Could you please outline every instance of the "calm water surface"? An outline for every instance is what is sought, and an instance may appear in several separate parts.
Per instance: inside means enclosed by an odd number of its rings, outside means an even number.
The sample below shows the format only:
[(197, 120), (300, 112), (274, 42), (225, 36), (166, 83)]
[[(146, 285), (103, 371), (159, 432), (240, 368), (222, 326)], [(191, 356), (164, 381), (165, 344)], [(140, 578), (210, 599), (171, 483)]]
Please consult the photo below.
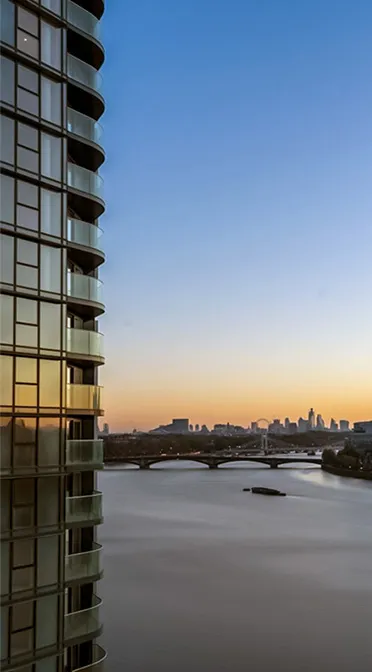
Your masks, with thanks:
[[(292, 672), (372, 672), (372, 483), (347, 480), (312, 469), (228, 467), (214, 471), (185, 463), (177, 465), (158, 466), (147, 472), (134, 469), (106, 470), (99, 477), (99, 487), (103, 491), (105, 521), (100, 530), (100, 540), (104, 545), (105, 577), (98, 587), (104, 602), (104, 644), (109, 653), (107, 672), (268, 672), (274, 669)], [(244, 493), (240, 489), (254, 485), (265, 485), (285, 490), (290, 497), (275, 499)]]

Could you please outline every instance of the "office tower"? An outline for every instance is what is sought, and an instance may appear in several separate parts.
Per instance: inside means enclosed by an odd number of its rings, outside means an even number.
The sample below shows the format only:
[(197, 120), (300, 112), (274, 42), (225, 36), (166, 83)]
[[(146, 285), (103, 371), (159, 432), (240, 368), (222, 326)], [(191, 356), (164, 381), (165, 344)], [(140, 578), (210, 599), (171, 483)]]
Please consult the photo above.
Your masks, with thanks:
[(109, 425), (108, 423), (104, 423), (103, 425), (103, 429), (102, 433), (107, 436), (109, 433)]
[(194, 431), (194, 428), (192, 424), (190, 424), (189, 427), (189, 431), (192, 432)]
[(284, 428), (280, 421), (280, 419), (274, 419), (272, 423), (269, 424), (268, 430), (271, 434), (272, 433), (278, 434), (283, 432)]
[(310, 408), (308, 415), (308, 424), (307, 429), (309, 430), (313, 430), (315, 427), (315, 416), (314, 409), (312, 408)]
[(1, 669), (23, 672), (69, 672), (101, 670), (105, 653), (95, 641), (101, 632), (99, 588), (96, 583), (101, 576), (100, 548), (96, 540), (96, 527), (102, 520), (101, 494), (96, 491), (95, 469), (103, 466), (102, 442), (97, 439), (97, 417), (102, 414), (101, 392), (98, 382), (98, 369), (102, 362), (102, 335), (98, 332), (97, 319), (104, 311), (98, 269), (104, 260), (97, 218), (105, 211), (98, 169), (104, 160), (97, 121), (104, 111), (104, 102), (98, 90), (104, 53), (99, 37), (99, 22), (104, 6), (103, 0), (1, 0), (1, 16), (1, 230), (0, 363), (1, 385), (1, 618), (2, 624)]
[(285, 430), (288, 431), (289, 429), (290, 424), (290, 420), (289, 417), (286, 417), (284, 423)]
[(290, 422), (289, 425), (288, 432), (289, 434), (293, 434), (297, 433), (298, 429), (297, 424), (296, 422)]
[(336, 421), (332, 418), (331, 417), (330, 426), (330, 431), (334, 431), (334, 432), (338, 431), (338, 425)]
[(197, 424), (195, 424), (195, 432), (199, 432), (200, 430), (200, 426), (197, 422)]
[(252, 433), (257, 433), (258, 429), (258, 423), (256, 422), (252, 422), (251, 425), (251, 429)]
[(308, 429), (308, 421), (301, 417), (298, 420), (298, 431), (301, 432), (306, 432)]
[(349, 421), (347, 420), (340, 420), (339, 425), (340, 431), (344, 432), (349, 431), (350, 425)]
[(321, 415), (319, 413), (316, 417), (316, 428), (319, 432), (320, 431), (325, 429), (325, 424), (323, 419)]

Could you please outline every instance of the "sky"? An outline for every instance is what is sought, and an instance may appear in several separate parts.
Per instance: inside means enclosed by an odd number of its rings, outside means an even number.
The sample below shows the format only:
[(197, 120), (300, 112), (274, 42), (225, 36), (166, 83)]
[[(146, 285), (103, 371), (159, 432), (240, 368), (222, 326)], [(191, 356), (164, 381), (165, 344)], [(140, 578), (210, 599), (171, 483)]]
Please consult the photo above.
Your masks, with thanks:
[(367, 419), (371, 417), (372, 143), (372, 2), (366, 0), (144, 0), (109, 0), (102, 23), (106, 59), (103, 70), (106, 110), (103, 120), (106, 162), (102, 168), (107, 209), (101, 221), (107, 260), (101, 271), (107, 313), (99, 323), (105, 335), (106, 366), (101, 370), (106, 420), (111, 431), (144, 430), (168, 422), (174, 417), (188, 417), (193, 424), (228, 422), (245, 425), (261, 417), (305, 416), (311, 406), (325, 418)]

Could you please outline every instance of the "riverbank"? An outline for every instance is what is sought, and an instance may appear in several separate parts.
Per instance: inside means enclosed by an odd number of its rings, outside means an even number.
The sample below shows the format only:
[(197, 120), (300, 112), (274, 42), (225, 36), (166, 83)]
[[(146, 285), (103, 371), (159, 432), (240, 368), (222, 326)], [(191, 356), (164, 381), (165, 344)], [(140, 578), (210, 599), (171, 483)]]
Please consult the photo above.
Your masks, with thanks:
[(372, 481), (372, 472), (363, 471), (359, 470), (358, 471), (350, 469), (346, 469), (338, 467), (327, 465), (321, 464), (322, 471), (323, 470), (334, 475), (342, 476), (346, 477)]

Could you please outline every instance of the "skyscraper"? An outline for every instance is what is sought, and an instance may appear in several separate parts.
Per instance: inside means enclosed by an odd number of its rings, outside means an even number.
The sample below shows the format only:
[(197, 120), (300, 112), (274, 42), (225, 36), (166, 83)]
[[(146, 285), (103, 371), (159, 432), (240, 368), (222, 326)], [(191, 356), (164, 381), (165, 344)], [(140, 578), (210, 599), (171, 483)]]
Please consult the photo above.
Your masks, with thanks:
[(95, 469), (103, 467), (102, 441), (97, 440), (97, 417), (102, 414), (101, 389), (98, 384), (98, 367), (103, 363), (102, 342), (96, 319), (104, 312), (98, 270), (104, 259), (97, 220), (104, 210), (101, 179), (98, 170), (104, 159), (98, 120), (105, 108), (99, 88), (104, 51), (99, 39), (99, 22), (104, 6), (103, 0), (1, 0), (1, 229), (0, 364), (1, 386), (1, 573), (2, 669), (23, 672), (73, 672), (100, 669), (106, 653), (94, 642), (101, 633), (100, 604), (96, 583), (101, 576), (100, 547), (96, 541), (96, 527), (102, 520), (101, 494), (96, 491)]
[(349, 421), (341, 419), (339, 423), (340, 431), (344, 432), (349, 431), (350, 425)]
[(334, 431), (334, 432), (338, 431), (338, 424), (333, 417), (332, 419), (331, 417), (330, 426), (330, 431)]
[(325, 428), (325, 424), (323, 419), (321, 415), (319, 413), (316, 417), (316, 429), (319, 430), (324, 430)]
[(315, 416), (314, 409), (312, 408), (310, 408), (308, 415), (308, 424), (307, 429), (309, 430), (313, 430), (315, 427)]

